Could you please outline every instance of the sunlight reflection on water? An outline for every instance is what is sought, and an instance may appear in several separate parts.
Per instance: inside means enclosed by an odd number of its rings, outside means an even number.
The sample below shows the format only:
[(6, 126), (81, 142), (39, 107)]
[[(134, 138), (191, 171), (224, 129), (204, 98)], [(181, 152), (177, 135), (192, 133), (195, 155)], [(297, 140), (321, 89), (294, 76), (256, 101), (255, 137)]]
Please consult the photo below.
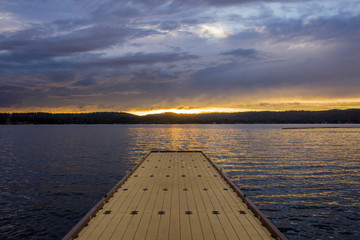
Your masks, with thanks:
[(337, 238), (356, 239), (360, 234), (358, 227), (360, 190), (359, 172), (360, 166), (360, 128), (314, 129), (299, 129), (283, 130), (284, 125), (72, 125), (42, 126), (26, 125), (24, 126), (0, 126), (0, 159), (1, 163), (0, 198), (0, 239), (36, 239), (40, 238), (55, 239), (61, 238), (126, 172), (150, 150), (202, 150), (227, 174), (284, 233), (290, 239), (328, 239)]

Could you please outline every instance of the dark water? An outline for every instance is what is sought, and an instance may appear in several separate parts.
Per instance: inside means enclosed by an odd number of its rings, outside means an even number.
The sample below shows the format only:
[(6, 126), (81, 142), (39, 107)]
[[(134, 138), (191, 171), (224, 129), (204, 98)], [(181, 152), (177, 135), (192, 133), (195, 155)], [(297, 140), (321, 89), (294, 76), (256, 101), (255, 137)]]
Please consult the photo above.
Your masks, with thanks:
[[(18, 126), (0, 126), (0, 239), (61, 239), (113, 185), (125, 175), (128, 170), (150, 150), (202, 150), (224, 170), (230, 177), (255, 203), (289, 239), (360, 239), (360, 128), (308, 129), (283, 130), (287, 125), (56, 125), (20, 125)], [(289, 125), (296, 128), (305, 125)]]

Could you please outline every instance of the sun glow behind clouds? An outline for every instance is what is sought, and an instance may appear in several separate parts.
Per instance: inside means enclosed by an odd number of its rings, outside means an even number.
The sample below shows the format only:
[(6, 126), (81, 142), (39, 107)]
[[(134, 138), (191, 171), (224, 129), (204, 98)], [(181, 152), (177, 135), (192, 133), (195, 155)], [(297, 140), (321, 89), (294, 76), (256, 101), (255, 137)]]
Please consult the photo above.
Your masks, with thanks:
[(226, 38), (229, 34), (222, 26), (218, 25), (201, 25), (199, 30), (198, 31), (199, 36), (207, 38)]
[(273, 101), (261, 103), (262, 102), (254, 103), (250, 104), (238, 105), (240, 107), (216, 107), (194, 108), (176, 108), (166, 109), (144, 110), (131, 110), (126, 112), (140, 116), (152, 114), (172, 113), (181, 114), (192, 114), (215, 113), (230, 113), (241, 112), (264, 111), (307, 111), (323, 111), (335, 109), (341, 109), (339, 110), (350, 109), (360, 109), (360, 99), (334, 99), (332, 100), (298, 100), (294, 101), (288, 100), (289, 101), (283, 100)]
[(197, 108), (185, 107), (163, 108), (148, 110), (126, 109), (122, 109), (116, 106), (88, 105), (84, 106), (81, 108), (75, 105), (62, 106), (56, 107), (32, 107), (16, 108), (18, 109), (0, 107), (0, 112), (16, 113), (31, 112), (65, 113), (80, 113), (103, 112), (125, 112), (136, 115), (141, 116), (152, 114), (172, 113), (181, 114), (192, 114), (215, 113), (232, 113), (239, 112), (272, 111), (278, 112), (279, 111), (323, 111), (335, 109), (343, 110), (348, 109), (360, 109), (360, 99), (355, 98), (353, 99), (341, 99), (323, 100), (319, 99), (307, 100), (291, 100), (281, 99), (270, 101), (247, 103), (239, 104), (226, 107), (209, 107)]
[(249, 109), (245, 109), (227, 108), (212, 108), (184, 109), (178, 109), (174, 108), (172, 109), (162, 109), (143, 111), (128, 111), (128, 113), (129, 113), (141, 116), (152, 114), (170, 113), (183, 114), (193, 114), (212, 113), (223, 113), (242, 112), (249, 111)]

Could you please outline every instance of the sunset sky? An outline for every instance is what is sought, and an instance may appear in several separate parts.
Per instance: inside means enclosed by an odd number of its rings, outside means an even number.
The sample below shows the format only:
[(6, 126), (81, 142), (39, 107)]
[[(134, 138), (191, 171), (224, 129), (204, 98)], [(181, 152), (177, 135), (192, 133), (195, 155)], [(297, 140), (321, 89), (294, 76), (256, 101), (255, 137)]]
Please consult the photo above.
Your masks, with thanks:
[(192, 113), (215, 111), (253, 111), (314, 110), (360, 108), (360, 0), (285, 1), (277, 0), (260, 1), (244, 0), (181, 0), (177, 1), (149, 0), (120, 1), (116, 0), (18, 0), (14, 1), (0, 0), (0, 112), (24, 112), (35, 111), (58, 112), (125, 111), (140, 114), (165, 111)]

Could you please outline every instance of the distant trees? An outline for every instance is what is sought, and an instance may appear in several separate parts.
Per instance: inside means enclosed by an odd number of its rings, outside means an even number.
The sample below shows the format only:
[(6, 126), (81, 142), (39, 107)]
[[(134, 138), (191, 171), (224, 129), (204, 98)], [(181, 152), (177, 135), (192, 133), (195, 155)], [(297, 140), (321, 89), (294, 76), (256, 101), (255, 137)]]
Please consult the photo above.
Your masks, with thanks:
[(209, 124), (213, 123), (232, 124), (236, 124), (240, 123), (245, 124), (249, 124), (284, 123), (282, 124), (289, 123), (360, 123), (360, 110), (331, 110), (329, 111), (296, 111), (274, 112), (254, 112), (232, 113), (220, 113), (198, 114), (175, 114), (171, 113), (156, 115), (149, 115), (142, 117), (141, 121), (145, 123), (173, 123), (182, 124), (186, 123)]
[(348, 110), (312, 111), (296, 111), (274, 112), (254, 112), (232, 113), (219, 113), (197, 114), (180, 114), (168, 113), (143, 116), (138, 116), (121, 112), (101, 112), (73, 114), (55, 114), (39, 112), (35, 113), (0, 113), (0, 124), (209, 124), (213, 123), (224, 124), (234, 124), (241, 123), (245, 124), (266, 123), (351, 123), (360, 123), (360, 109), (350, 109)]
[(7, 123), (16, 124), (116, 124), (137, 123), (138, 116), (132, 115), (133, 114), (110, 112), (82, 113), (83, 114), (54, 114), (48, 113), (38, 112), (36, 113), (14, 113), (9, 116)]
[(0, 124), (4, 124), (8, 122), (9, 120), (10, 114), (6, 113), (0, 113)]

